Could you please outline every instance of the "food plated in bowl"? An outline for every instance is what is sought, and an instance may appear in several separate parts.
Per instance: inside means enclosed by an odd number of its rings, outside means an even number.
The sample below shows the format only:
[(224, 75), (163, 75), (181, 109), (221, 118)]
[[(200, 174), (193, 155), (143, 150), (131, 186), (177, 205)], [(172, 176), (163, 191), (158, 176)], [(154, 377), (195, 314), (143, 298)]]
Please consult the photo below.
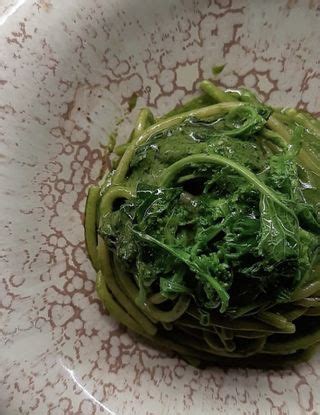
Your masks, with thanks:
[(98, 294), (106, 309), (129, 329), (156, 345), (175, 351), (193, 364), (248, 365), (261, 367), (290, 365), (308, 358), (320, 341), (320, 268), (319, 260), (320, 224), (319, 211), (320, 189), (320, 122), (307, 113), (293, 109), (274, 109), (260, 102), (253, 93), (245, 89), (223, 91), (208, 80), (200, 84), (203, 94), (156, 120), (149, 109), (142, 109), (127, 143), (115, 148), (118, 155), (114, 169), (107, 173), (98, 186), (91, 187), (87, 200), (85, 226), (87, 249), (93, 265), (98, 272), (96, 284)]
[[(0, 414), (13, 415), (20, 413), (60, 415), (78, 414), (174, 415), (258, 413), (319, 413), (320, 356), (317, 352), (307, 362), (284, 369), (272, 370), (221, 367), (215, 364), (200, 370), (179, 356), (149, 344), (128, 333), (125, 327), (105, 311), (95, 289), (96, 274), (87, 256), (83, 228), (85, 205), (89, 187), (96, 186), (109, 167), (104, 148), (109, 134), (118, 128), (118, 146), (128, 138), (141, 108), (149, 108), (157, 120), (174, 107), (195, 97), (199, 90), (199, 81), (212, 78), (212, 66), (226, 65), (215, 81), (223, 90), (244, 87), (256, 93), (260, 100), (274, 107), (295, 107), (319, 116), (319, 12), (317, 2), (293, 1), (200, 1), (80, 0), (73, 2), (42, 0), (13, 1), (1, 4), (0, 44), (3, 51), (0, 82), (0, 148), (1, 301)], [(132, 108), (134, 93), (137, 98), (136, 108)]]

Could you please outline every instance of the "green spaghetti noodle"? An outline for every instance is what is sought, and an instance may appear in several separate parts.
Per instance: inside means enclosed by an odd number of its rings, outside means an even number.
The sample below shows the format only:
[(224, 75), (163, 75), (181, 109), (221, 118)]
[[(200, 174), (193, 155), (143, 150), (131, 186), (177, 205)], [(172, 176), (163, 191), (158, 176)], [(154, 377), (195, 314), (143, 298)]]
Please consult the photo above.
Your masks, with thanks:
[(97, 273), (97, 292), (104, 306), (119, 322), (154, 346), (174, 351), (193, 365), (218, 364), (232, 366), (278, 367), (297, 363), (310, 357), (320, 340), (320, 122), (309, 114), (295, 109), (274, 109), (262, 103), (249, 90), (223, 91), (207, 80), (201, 83), (202, 94), (156, 120), (149, 109), (142, 109), (128, 142), (115, 148), (117, 168), (107, 174), (100, 185), (90, 188), (86, 205), (85, 231), (88, 254)]

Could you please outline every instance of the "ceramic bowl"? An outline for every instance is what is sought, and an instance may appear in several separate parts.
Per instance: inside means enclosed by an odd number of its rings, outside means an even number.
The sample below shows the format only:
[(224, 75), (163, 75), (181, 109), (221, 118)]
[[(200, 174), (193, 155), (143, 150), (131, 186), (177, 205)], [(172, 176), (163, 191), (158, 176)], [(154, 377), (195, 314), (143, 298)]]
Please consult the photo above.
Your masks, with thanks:
[[(105, 414), (116, 415), (277, 414), (318, 414), (320, 410), (320, 355), (315, 356), (310, 362), (285, 371), (268, 371), (213, 368), (199, 370), (135, 341), (104, 312), (95, 294), (95, 274), (86, 256), (82, 222), (87, 187), (108, 167), (104, 149), (107, 136), (118, 128), (118, 137), (126, 137), (139, 108), (147, 105), (158, 115), (195, 92), (199, 80), (211, 76), (211, 67), (226, 64), (218, 82), (229, 87), (244, 85), (257, 91), (261, 98), (275, 105), (296, 106), (320, 114), (320, 67), (319, 54), (320, 32), (320, 2), (315, 0), (288, 1), (238, 0), (79, 0), (75, 1), (49, 0), (3, 0), (0, 4), (0, 89), (0, 152), (1, 290), (0, 413), (4, 415), (22, 414), (47, 415), (82, 415)], [(129, 114), (127, 102), (135, 92), (138, 96), (137, 107)], [(125, 120), (117, 127), (120, 117)]]

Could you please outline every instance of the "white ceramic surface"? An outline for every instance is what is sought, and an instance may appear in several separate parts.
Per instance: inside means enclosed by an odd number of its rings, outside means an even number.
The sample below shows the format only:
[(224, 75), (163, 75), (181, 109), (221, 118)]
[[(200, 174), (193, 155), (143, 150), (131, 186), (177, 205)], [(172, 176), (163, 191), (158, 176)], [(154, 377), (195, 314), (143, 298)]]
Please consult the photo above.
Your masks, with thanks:
[[(241, 84), (257, 90), (261, 97), (275, 104), (298, 106), (320, 114), (320, 1), (239, 0), (1, 0), (0, 5), (0, 262), (1, 266), (0, 285), (0, 414), (75, 415), (107, 414), (118, 415), (279, 414), (320, 414), (320, 354), (313, 358), (311, 362), (286, 371), (230, 370), (215, 368), (200, 371), (134, 341), (102, 310), (94, 290), (95, 275), (87, 259), (83, 240), (82, 215), (87, 188), (107, 165), (103, 152), (106, 136), (116, 128), (116, 120), (123, 116), (125, 120), (119, 128), (119, 136), (125, 137), (139, 107), (147, 105), (159, 114), (195, 91), (198, 80), (211, 75), (212, 65), (227, 63), (220, 79), (225, 86), (233, 87)], [(129, 97), (135, 92), (139, 95), (137, 107), (130, 115), (127, 110)]]

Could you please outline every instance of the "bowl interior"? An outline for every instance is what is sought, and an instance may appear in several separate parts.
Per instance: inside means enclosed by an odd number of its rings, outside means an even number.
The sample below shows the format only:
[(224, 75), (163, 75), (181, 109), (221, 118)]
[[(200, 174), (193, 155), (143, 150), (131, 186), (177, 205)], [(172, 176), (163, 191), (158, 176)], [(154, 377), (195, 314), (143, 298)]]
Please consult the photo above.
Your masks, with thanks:
[[(132, 338), (103, 311), (95, 293), (95, 274), (86, 256), (82, 224), (86, 190), (109, 165), (105, 153), (106, 137), (116, 132), (120, 141), (126, 138), (141, 106), (149, 106), (157, 115), (172, 108), (186, 96), (194, 94), (199, 80), (212, 76), (212, 66), (226, 65), (217, 81), (231, 89), (241, 85), (255, 89), (260, 97), (275, 105), (295, 106), (320, 114), (319, 24), (320, 6), (319, 1), (263, 1), (227, 0), (205, 1), (79, 0), (75, 2), (40, 0), (23, 2), (16, 0), (0, 5), (1, 59), (0, 153), (1, 289), (2, 343), (0, 372), (4, 380), (0, 397), (0, 412), (7, 414), (116, 414), (149, 415), (170, 414), (278, 414), (317, 413), (320, 409), (320, 354), (309, 362), (287, 371), (268, 371), (213, 368), (199, 370), (144, 345)], [(134, 93), (138, 96), (136, 108), (129, 112), (129, 102)]]

